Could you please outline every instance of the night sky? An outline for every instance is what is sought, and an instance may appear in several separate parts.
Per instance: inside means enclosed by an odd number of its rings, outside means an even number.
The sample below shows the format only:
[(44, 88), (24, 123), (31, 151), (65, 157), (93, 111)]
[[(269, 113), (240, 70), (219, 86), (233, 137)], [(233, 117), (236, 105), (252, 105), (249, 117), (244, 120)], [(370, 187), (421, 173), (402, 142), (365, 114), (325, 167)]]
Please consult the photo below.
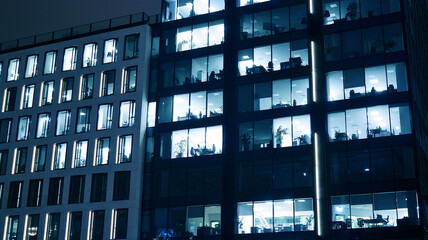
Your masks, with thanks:
[(140, 12), (145, 12), (150, 15), (160, 14), (160, 0), (0, 0), (0, 42), (8, 41), (54, 31), (86, 24)]

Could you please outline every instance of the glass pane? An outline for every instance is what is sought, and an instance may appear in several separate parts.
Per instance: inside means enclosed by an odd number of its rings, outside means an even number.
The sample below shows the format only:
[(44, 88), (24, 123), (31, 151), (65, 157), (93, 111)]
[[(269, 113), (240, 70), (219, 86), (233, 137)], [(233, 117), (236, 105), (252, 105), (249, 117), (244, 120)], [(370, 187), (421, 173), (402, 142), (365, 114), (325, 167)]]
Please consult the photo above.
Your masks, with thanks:
[(252, 233), (268, 233), (273, 232), (273, 202), (271, 201), (265, 201), (263, 202), (254, 202), (254, 226), (252, 230)]
[(388, 86), (388, 92), (390, 92), (388, 93), (408, 91), (407, 76), (406, 64), (403, 62), (401, 63), (390, 64), (386, 65), (387, 72)]
[(350, 207), (349, 196), (347, 195), (345, 196), (332, 196), (331, 200), (332, 216), (332, 229), (346, 229), (351, 228), (351, 224)]
[(337, 141), (346, 141), (348, 138), (346, 133), (345, 120), (345, 112), (338, 112), (336, 113), (329, 113), (328, 116), (328, 131), (330, 142)]
[(221, 125), (219, 126), (207, 127), (206, 134), (206, 154), (220, 154), (222, 153), (223, 139), (223, 129)]
[(311, 144), (311, 133), (310, 116), (308, 115), (303, 115), (301, 116), (294, 116), (292, 120), (293, 128), (293, 146), (295, 146), (306, 145)]
[(198, 128), (196, 129), (190, 129), (189, 132), (189, 145), (190, 157), (192, 157), (201, 156), (206, 154), (207, 149), (205, 145), (205, 128)]
[(380, 0), (360, 0), (361, 4), (361, 12), (362, 18), (377, 16), (381, 14), (381, 11)]
[(247, 49), (245, 50), (240, 50), (238, 53), (238, 67), (240, 76), (244, 76), (251, 72), (251, 68), (252, 69), (254, 64), (253, 57), (253, 50), (251, 49)]
[(412, 134), (411, 114), (410, 109), (408, 105), (403, 104), (401, 105), (391, 105), (390, 108), (390, 115), (391, 121), (392, 135)]
[(341, 60), (342, 56), (341, 40), (341, 36), (340, 33), (338, 33), (334, 34), (324, 35), (324, 57), (326, 61), (336, 61)]
[(262, 120), (264, 121), (260, 121), (254, 122), (254, 150), (257, 150), (265, 148), (272, 148), (272, 120)]
[(352, 69), (350, 70), (345, 70), (344, 73), (344, 78), (345, 98), (347, 99), (360, 97), (365, 96), (365, 92), (366, 92), (365, 88), (364, 75), (363, 69)]
[(382, 106), (370, 107), (368, 109), (368, 121), (369, 137), (375, 137), (390, 136), (390, 125), (389, 116), (388, 105), (380, 105)]
[(419, 224), (419, 215), (418, 210), (419, 212), (418, 200), (416, 191), (403, 191), (401, 192), (397, 192), (397, 201), (398, 217), (397, 224), (398, 226), (417, 225)]
[(104, 43), (104, 53), (103, 62), (104, 64), (114, 62), (116, 62), (116, 58), (117, 50), (116, 44), (117, 40), (115, 39), (109, 39), (111, 40), (106, 40)]
[(365, 69), (366, 91), (368, 95), (373, 94), (371, 95), (386, 93), (387, 88), (386, 83), (386, 78), (385, 67), (386, 66), (382, 65), (380, 66), (365, 68)]
[(266, 12), (259, 12), (254, 14), (254, 22), (253, 20), (254, 28), (254, 37), (258, 37), (270, 35), (272, 26), (271, 23), (271, 19), (270, 12), (268, 11)]
[(365, 108), (362, 108), (358, 109), (346, 110), (346, 118), (347, 134), (349, 139), (352, 140), (364, 139), (367, 138), (367, 119), (366, 110)]
[(173, 116), (173, 121), (181, 121), (188, 120), (189, 118), (189, 94), (183, 94), (181, 95), (175, 95), (174, 97)]
[(189, 60), (182, 60), (184, 61), (180, 61), (176, 62), (175, 67), (175, 74), (174, 85), (176, 86), (180, 86), (186, 84), (186, 85), (191, 83), (190, 80), (190, 75), (191, 71), (190, 70), (191, 64)]
[(211, 234), (213, 235), (217, 235), (221, 234), (221, 206), (217, 205), (206, 205), (204, 211), (204, 226), (206, 227), (208, 226), (211, 230)]
[(251, 70), (252, 73), (260, 73), (267, 72), (267, 69), (270, 67), (272, 54), (271, 53), (271, 46), (270, 45), (266, 46), (258, 47), (254, 48), (254, 65), (255, 65)]
[(224, 78), (223, 67), (223, 56), (222, 54), (220, 55), (212, 55), (208, 57), (208, 65), (209, 81), (217, 80), (221, 80)]
[(159, 123), (171, 122), (172, 120), (172, 97), (166, 97), (164, 98), (160, 98), (159, 103), (159, 114), (158, 119)]
[(195, 25), (192, 32), (193, 34), (192, 49), (200, 48), (208, 46), (208, 23), (202, 23), (204, 24)]
[(373, 219), (373, 214), (372, 195), (370, 194), (363, 194), (359, 195), (351, 195), (350, 199), (351, 203), (351, 216), (352, 228), (367, 228), (370, 220)]
[(187, 207), (187, 211), (186, 228), (187, 232), (188, 232), (194, 236), (198, 236), (198, 230), (200, 230), (203, 226), (203, 210), (204, 210), (203, 206), (190, 206)]
[(291, 105), (291, 83), (290, 79), (282, 79), (284, 80), (279, 80), (273, 81), (272, 85), (273, 93), (273, 108), (290, 107)]
[(308, 104), (309, 100), (308, 97), (310, 96), (308, 95), (309, 89), (309, 79), (305, 78), (307, 79), (293, 79), (292, 82), (292, 92), (293, 102), (293, 106), (305, 105)]
[(340, 17), (339, 1), (335, 0), (323, 0), (323, 7), (324, 25), (330, 25), (335, 23)]
[(346, 20), (347, 21), (351, 21), (359, 19), (360, 17), (359, 1), (357, 0), (341, 0), (340, 4), (341, 10), (341, 18)]
[(251, 202), (246, 202), (242, 203), (238, 203), (237, 209), (238, 225), (238, 234), (247, 234), (252, 233), (253, 225), (253, 203)]
[(223, 91), (212, 91), (208, 93), (208, 117), (213, 117), (218, 116), (223, 114)]
[(291, 117), (287, 117), (283, 118), (278, 118), (273, 120), (273, 125), (274, 147), (276, 148), (287, 147), (292, 146), (291, 125)]
[(223, 20), (219, 20), (219, 21), (209, 23), (209, 46), (223, 44), (224, 40), (224, 24)]
[(272, 12), (272, 34), (277, 34), (289, 31), (289, 8), (282, 8), (280, 9), (273, 9)]
[(310, 231), (314, 230), (314, 220), (313, 203), (312, 199), (308, 198), (306, 199), (296, 199), (294, 200), (295, 208), (295, 231)]
[(290, 10), (290, 20), (291, 30), (298, 30), (306, 28), (307, 20), (306, 15), (307, 17), (307, 12), (305, 3), (300, 5), (296, 5), (291, 7)]
[(374, 27), (372, 28), (364, 28), (363, 30), (364, 50), (364, 55), (367, 56), (372, 55), (379, 54), (384, 52), (383, 40), (381, 27)]
[(202, 92), (197, 92), (191, 93), (190, 107), (190, 111), (189, 115), (190, 119), (198, 119), (205, 118), (206, 116), (206, 103), (207, 105), (206, 98), (206, 91), (200, 91)]
[(291, 53), (290, 64), (293, 69), (293, 67), (308, 66), (309, 62), (308, 61), (308, 44), (307, 40), (296, 40), (298, 41), (293, 41), (291, 44)]
[(346, 59), (351, 58), (358, 57), (362, 56), (362, 46), (361, 33), (360, 29), (355, 31), (343, 32), (342, 34), (342, 38), (343, 58)]
[(243, 40), (251, 38), (253, 38), (253, 15), (251, 14), (245, 14), (247, 15), (242, 15), (240, 18), (240, 39)]
[(388, 53), (400, 51), (404, 50), (403, 32), (402, 25), (401, 23), (396, 23), (394, 24), (384, 25), (384, 34), (385, 48), (385, 52)]
[(258, 111), (267, 110), (271, 109), (272, 105), (272, 87), (271, 82), (267, 82), (263, 83), (258, 83), (254, 85), (254, 111)]
[(251, 151), (253, 148), (253, 125), (250, 121), (249, 123), (241, 123), (239, 127), (240, 139), (240, 151)]
[[(290, 43), (282, 43), (278, 44), (273, 44), (272, 47), (272, 52), (273, 56), (272, 60), (273, 64), (273, 70), (275, 71), (289, 69), (291, 66), (292, 59), (290, 59)], [(269, 71), (272, 68), (268, 68)]]
[(328, 87), (327, 88), (328, 100), (331, 101), (343, 100), (344, 98), (344, 91), (343, 76), (343, 72), (341, 71), (338, 71), (334, 72), (330, 72), (326, 74), (327, 83)]
[(285, 200), (275, 200), (274, 203), (274, 228), (275, 232), (288, 232), (293, 231), (294, 224), (293, 207), (293, 203), (294, 203), (292, 199), (289, 199)]
[(207, 80), (207, 65), (208, 67), (207, 61), (207, 57), (201, 57), (203, 58), (198, 58), (192, 59), (192, 75), (191, 77), (192, 83), (197, 83), (206, 82)]
[(188, 130), (181, 130), (179, 131), (174, 131), (172, 134), (172, 147), (171, 158), (180, 158), (187, 157), (188, 141)]
[(177, 46), (176, 51), (179, 52), (189, 50), (191, 49), (191, 39), (192, 35), (191, 31), (191, 27), (181, 27), (183, 28), (178, 28), (177, 33)]

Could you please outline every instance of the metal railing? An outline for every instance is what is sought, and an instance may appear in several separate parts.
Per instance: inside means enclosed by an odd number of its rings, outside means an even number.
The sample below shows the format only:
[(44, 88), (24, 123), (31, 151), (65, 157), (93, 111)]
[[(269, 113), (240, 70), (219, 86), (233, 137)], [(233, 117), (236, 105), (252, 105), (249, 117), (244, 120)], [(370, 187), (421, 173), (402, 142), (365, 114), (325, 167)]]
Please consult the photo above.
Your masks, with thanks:
[(79, 26), (56, 31), (37, 35), (25, 38), (3, 42), (4, 43), (0, 43), (0, 52), (10, 51), (16, 49), (28, 47), (35, 45), (52, 42), (53, 41), (61, 40), (79, 36), (86, 35), (93, 33), (110, 30), (127, 26), (131, 25), (146, 24), (153, 24), (160, 23), (160, 15), (156, 15), (150, 16), (144, 13), (138, 13), (124, 16), (110, 19), (89, 24)]

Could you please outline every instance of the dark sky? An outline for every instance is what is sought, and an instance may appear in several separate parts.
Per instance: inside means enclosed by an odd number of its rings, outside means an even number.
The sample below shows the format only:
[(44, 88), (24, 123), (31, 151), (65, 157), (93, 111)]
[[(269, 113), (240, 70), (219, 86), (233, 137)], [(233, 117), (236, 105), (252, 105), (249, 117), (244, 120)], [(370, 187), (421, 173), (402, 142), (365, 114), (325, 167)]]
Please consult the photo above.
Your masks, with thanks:
[(63, 29), (95, 22), (112, 18), (141, 12), (145, 12), (150, 15), (160, 14), (160, 0), (0, 0), (0, 42), (8, 41)]

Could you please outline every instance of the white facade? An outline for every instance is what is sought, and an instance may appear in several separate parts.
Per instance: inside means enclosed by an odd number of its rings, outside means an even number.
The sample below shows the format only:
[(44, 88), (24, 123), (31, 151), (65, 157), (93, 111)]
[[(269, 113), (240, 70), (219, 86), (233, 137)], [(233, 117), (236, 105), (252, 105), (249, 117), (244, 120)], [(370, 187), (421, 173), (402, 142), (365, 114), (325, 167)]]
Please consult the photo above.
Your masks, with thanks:
[[(149, 25), (140, 25), (76, 38), (0, 54), (0, 94), (1, 104), (0, 121), (4, 119), (12, 119), (8, 142), (0, 143), (0, 151), (7, 150), (8, 154), (4, 175), (0, 175), (0, 208), (0, 235), (2, 239), (53, 239), (48, 220), (48, 214), (60, 213), (60, 219), (58, 239), (70, 239), (71, 227), (71, 212), (81, 212), (80, 238), (71, 239), (92, 239), (93, 224), (91, 220), (91, 212), (97, 210), (104, 210), (103, 239), (114, 239), (116, 229), (114, 212), (118, 209), (128, 209), (126, 239), (140, 239), (142, 189), (147, 109), (148, 76), (151, 38), (151, 31)], [(83, 202), (69, 204), (71, 176), (84, 175), (84, 185)], [(62, 178), (61, 203), (48, 205), (50, 178)], [(28, 207), (30, 180), (43, 179), (41, 191), (37, 198), (40, 202), (39, 206)], [(113, 200), (115, 179), (115, 172), (130, 172), (129, 197), (126, 197), (126, 187), (122, 182), (117, 185), (118, 198), (123, 200)], [(46, 160), (43, 171), (36, 171), (35, 161), (36, 155), (36, 146), (47, 145)], [(29, 233), (29, 223), (27, 215), (40, 214), (36, 238), (29, 238), (34, 232)], [(24, 182), (18, 189), (19, 203), (12, 200), (8, 205), (11, 182)], [(93, 186), (93, 176), (100, 173), (107, 174), (107, 181), (104, 186)], [(112, 104), (112, 115), (105, 122), (100, 110), (104, 104)], [(17, 163), (17, 151), (21, 148), (27, 149), (26, 165)], [(132, 43), (132, 37), (138, 40), (137, 46), (127, 43), (128, 50), (135, 54), (124, 59), (126, 36), (133, 36), (126, 39)], [(127, 71), (128, 67), (136, 67), (136, 82), (127, 83)], [(10, 111), (8, 90), (16, 88), (16, 102)], [(60, 143), (66, 143), (65, 164), (59, 160), (63, 159), (57, 152)], [(12, 216), (19, 216), (17, 232), (17, 237), (9, 223)], [(109, 139), (109, 150), (105, 149), (97, 150), (99, 139)], [(47, 133), (44, 130), (45, 125), (39, 114), (50, 113)], [(92, 86), (82, 82), (86, 74), (93, 74)], [(53, 96), (48, 96), (52, 91), (48, 89), (44, 92), (43, 87), (53, 80)], [(51, 62), (52, 54), (45, 53), (56, 51), (56, 59)], [(9, 63), (19, 66), (16, 70), (12, 65), (9, 72)], [(85, 114), (90, 115), (89, 122), (85, 121)], [(46, 100), (52, 100), (51, 104), (45, 104)], [(90, 192), (97, 187), (102, 190)], [(20, 59), (18, 64), (11, 59)], [(105, 199), (97, 193), (105, 194)], [(108, 153), (108, 161), (104, 158)], [(15, 204), (20, 206), (10, 207)]]

